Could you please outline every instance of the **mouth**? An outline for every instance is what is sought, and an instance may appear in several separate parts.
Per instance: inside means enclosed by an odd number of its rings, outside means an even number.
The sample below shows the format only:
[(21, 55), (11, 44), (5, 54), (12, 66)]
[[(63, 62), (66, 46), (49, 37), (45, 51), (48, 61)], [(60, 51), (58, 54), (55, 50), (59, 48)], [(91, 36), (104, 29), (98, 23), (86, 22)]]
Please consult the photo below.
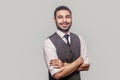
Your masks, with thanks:
[(64, 26), (62, 27), (66, 26), (66, 27), (70, 24), (66, 22), (64, 23), (60, 23), (60, 25)]

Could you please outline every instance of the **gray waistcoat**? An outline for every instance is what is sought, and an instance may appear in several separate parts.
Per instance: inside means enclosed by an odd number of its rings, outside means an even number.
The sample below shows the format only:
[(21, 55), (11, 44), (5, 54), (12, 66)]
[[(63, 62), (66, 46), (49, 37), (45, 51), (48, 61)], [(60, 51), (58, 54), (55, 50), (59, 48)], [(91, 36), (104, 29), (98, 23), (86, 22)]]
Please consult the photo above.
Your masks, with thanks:
[[(71, 63), (77, 59), (80, 55), (80, 40), (78, 36), (72, 33), (70, 33), (71, 43), (70, 47), (63, 41), (57, 33), (54, 33), (53, 35), (48, 38), (52, 41), (52, 42), (54, 45), (55, 46), (57, 55), (59, 59), (63, 62)], [(79, 72), (75, 72), (71, 74), (72, 75), (66, 76), (65, 78), (59, 79), (62, 80), (80, 80), (80, 73)], [(49, 80), (55, 80), (50, 74), (49, 75)]]

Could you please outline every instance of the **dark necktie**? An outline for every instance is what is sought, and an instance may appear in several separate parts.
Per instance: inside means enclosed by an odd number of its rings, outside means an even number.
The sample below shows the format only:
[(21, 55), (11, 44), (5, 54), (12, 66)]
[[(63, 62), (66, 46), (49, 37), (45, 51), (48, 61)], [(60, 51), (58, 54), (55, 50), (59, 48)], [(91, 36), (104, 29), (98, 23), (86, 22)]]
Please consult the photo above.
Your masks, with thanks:
[(69, 35), (67, 34), (63, 36), (65, 37), (67, 41), (67, 45), (70, 46), (69, 39), (68, 41)]

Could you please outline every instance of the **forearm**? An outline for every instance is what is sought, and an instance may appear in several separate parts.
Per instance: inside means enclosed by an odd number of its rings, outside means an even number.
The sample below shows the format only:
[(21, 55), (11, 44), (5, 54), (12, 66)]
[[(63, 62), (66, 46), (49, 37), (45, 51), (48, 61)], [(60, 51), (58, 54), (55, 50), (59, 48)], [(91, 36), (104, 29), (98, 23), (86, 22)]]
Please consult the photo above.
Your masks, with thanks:
[(90, 64), (84, 64), (84, 63), (80, 66), (79, 67), (77, 70), (78, 71), (88, 71), (90, 66)]
[(63, 77), (67, 76), (73, 72), (77, 69), (78, 69), (78, 68), (83, 62), (82, 58), (81, 57), (77, 59), (72, 63), (61, 68), (59, 72), (57, 72), (54, 76), (54, 78), (59, 79)]
[(64, 76), (63, 77), (68, 75), (75, 71), (79, 66), (81, 63), (78, 63), (81, 61), (77, 60), (76, 61), (68, 65), (64, 66), (63, 70), (60, 74), (60, 76)]
[[(83, 64), (79, 66), (76, 70), (77, 71), (88, 71), (90, 66), (90, 64), (87, 64), (83, 63)], [(72, 63), (64, 63), (64, 66), (70, 65)]]

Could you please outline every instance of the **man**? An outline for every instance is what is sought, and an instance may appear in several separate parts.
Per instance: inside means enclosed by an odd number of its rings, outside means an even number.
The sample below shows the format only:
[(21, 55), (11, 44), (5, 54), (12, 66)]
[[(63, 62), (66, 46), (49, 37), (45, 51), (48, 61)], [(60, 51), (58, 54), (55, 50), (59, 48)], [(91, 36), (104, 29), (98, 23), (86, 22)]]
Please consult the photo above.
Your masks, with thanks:
[(55, 33), (50, 36), (45, 40), (44, 45), (43, 47), (45, 60), (48, 68), (49, 74), (49, 80), (81, 80), (80, 75), (80, 71), (84, 71), (88, 70), (90, 65), (89, 62), (86, 47), (84, 39), (82, 37), (70, 32), (69, 29), (71, 28), (72, 22), (72, 15), (71, 11), (68, 7), (64, 6), (60, 6), (56, 8), (54, 12), (54, 20), (56, 24), (57, 30)]

